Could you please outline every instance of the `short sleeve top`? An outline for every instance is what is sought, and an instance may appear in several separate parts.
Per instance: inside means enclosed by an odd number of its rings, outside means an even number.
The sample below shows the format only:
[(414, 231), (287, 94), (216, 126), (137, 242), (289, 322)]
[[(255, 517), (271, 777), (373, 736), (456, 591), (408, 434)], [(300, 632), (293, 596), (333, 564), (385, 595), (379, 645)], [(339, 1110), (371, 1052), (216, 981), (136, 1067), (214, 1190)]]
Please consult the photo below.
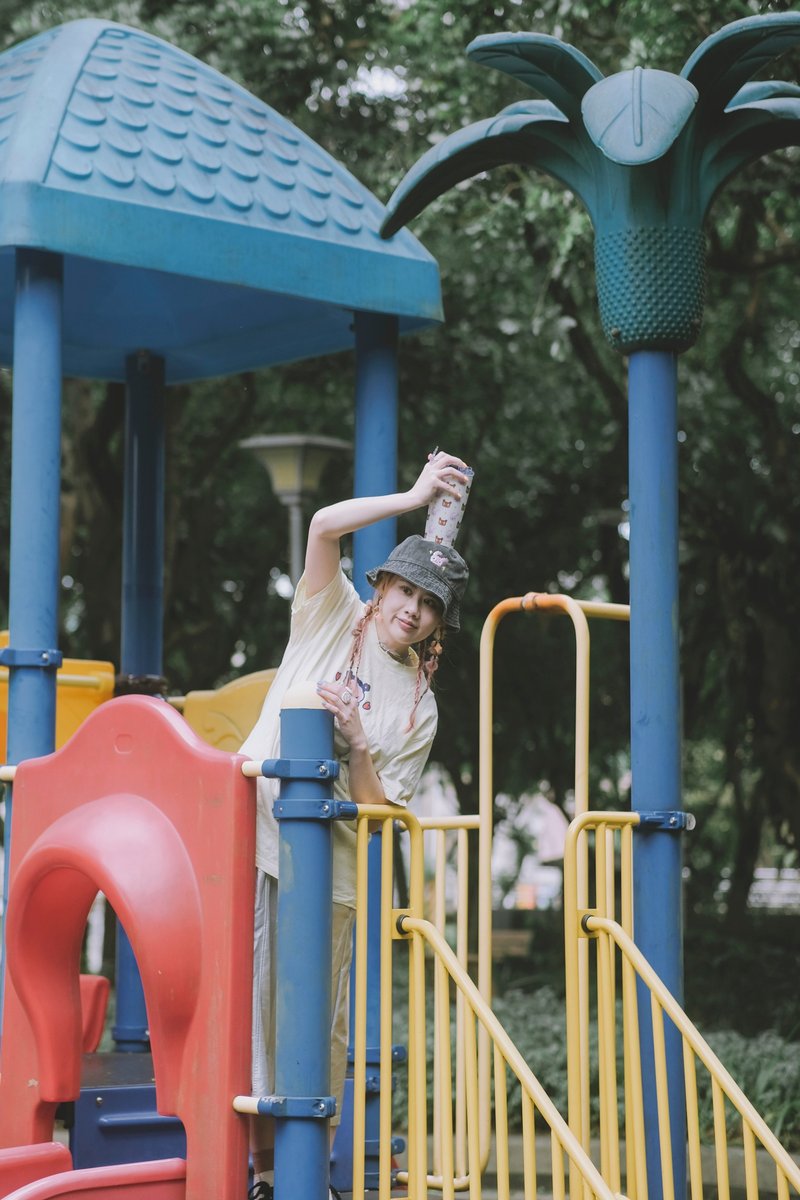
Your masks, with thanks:
[[(290, 637), (282, 662), (266, 697), (261, 714), (241, 750), (256, 760), (279, 756), (280, 712), (287, 689), (295, 684), (325, 680), (346, 681), (357, 698), (370, 753), (387, 801), (406, 806), (415, 791), (435, 737), (438, 716), (435, 698), (423, 680), (421, 695), (416, 703), (418, 659), (413, 650), (406, 662), (399, 662), (381, 647), (373, 621), (369, 621), (356, 676), (349, 670), (355, 626), (364, 614), (364, 604), (341, 569), (325, 588), (308, 598), (304, 578), (299, 581), (293, 604)], [(333, 832), (333, 900), (351, 906), (355, 905), (355, 822), (335, 821)], [(278, 781), (259, 779), (256, 858), (257, 865), (271, 876), (278, 877), (278, 828), (271, 809), (278, 792)], [(336, 799), (349, 799), (349, 745), (335, 730), (335, 753), (342, 766), (333, 790)]]

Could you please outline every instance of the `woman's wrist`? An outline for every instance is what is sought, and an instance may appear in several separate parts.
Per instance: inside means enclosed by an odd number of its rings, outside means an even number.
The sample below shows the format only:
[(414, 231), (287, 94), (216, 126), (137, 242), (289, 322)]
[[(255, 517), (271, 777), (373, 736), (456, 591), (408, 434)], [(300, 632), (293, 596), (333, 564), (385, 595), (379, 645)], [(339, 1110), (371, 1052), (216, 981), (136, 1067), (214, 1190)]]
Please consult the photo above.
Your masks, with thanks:
[(408, 506), (406, 510), (410, 512), (427, 505), (430, 501), (430, 497), (426, 494), (422, 494), (413, 487), (405, 493)]

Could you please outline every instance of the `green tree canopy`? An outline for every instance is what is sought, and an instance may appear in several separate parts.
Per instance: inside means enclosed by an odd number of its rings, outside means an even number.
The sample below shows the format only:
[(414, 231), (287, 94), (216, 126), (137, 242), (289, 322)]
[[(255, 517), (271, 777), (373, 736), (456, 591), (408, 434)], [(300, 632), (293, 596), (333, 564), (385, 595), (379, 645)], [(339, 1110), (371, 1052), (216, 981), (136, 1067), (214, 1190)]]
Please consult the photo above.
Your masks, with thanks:
[[(461, 539), (473, 570), (462, 635), (448, 645), (440, 686), (441, 725), (434, 754), (452, 774), (464, 809), (475, 808), (477, 771), (477, 647), (484, 616), (501, 598), (538, 589), (627, 601), (627, 430), (625, 365), (603, 341), (596, 305), (591, 227), (578, 200), (543, 176), (510, 166), (463, 184), (415, 220), (413, 230), (441, 263), (447, 325), (404, 343), (401, 355), (400, 475), (408, 483), (433, 444), (454, 449), (476, 468), (476, 483)], [(800, 253), (797, 152), (784, 151), (746, 171), (712, 208), (707, 227), (711, 269), (704, 330), (680, 367), (682, 627), (688, 789), (704, 819), (688, 848), (716, 874), (728, 861), (737, 867), (731, 908), (741, 907), (764, 833), (794, 855), (800, 836), (800, 642), (798, 638), (800, 396), (796, 266)], [(427, 145), (521, 97), (516, 81), (470, 64), (463, 49), (477, 35), (535, 29), (575, 44), (607, 74), (638, 64), (677, 71), (698, 41), (732, 19), (791, 5), (641, 0), (542, 0), (534, 6), (510, 0), (207, 0), (76, 0), (0, 7), (0, 38), (5, 46), (76, 16), (101, 15), (150, 30), (236, 79), (309, 133), (384, 200)], [(261, 468), (237, 444), (251, 434), (303, 430), (345, 437), (352, 428), (353, 362), (339, 357), (171, 391), (169, 405), (166, 666), (174, 690), (205, 686), (278, 661), (288, 626), (287, 605), (270, 584), (270, 571), (286, 569), (286, 519)], [(64, 442), (63, 649), (72, 654), (118, 659), (122, 396), (119, 389), (70, 381), (66, 389)], [(496, 731), (497, 788), (517, 793), (547, 779), (555, 802), (566, 803), (572, 775), (574, 655), (567, 621), (538, 617), (510, 617), (497, 636)], [(594, 633), (592, 782), (617, 789), (627, 748), (627, 653), (624, 632), (618, 627)], [(349, 494), (352, 476), (338, 463), (325, 476), (321, 502)], [(797, 54), (783, 58), (769, 76), (800, 80)], [(9, 458), (9, 403), (0, 408), (3, 462)], [(8, 523), (6, 491), (0, 517)]]

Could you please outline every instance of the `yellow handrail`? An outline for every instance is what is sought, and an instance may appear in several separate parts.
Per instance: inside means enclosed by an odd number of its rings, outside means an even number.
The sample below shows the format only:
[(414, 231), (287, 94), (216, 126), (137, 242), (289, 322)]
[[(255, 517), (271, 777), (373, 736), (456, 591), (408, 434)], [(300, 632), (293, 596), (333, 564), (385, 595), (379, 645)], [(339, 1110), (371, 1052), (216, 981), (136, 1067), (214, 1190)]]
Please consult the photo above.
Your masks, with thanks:
[[(367, 849), (369, 822), (381, 824), (382, 830), (380, 1076), (380, 1129), (379, 1200), (390, 1200), (392, 994), (391, 975), (393, 941), (404, 940), (409, 947), (408, 1169), (396, 1177), (416, 1200), (424, 1200), (430, 1189), (454, 1200), (457, 1193), (469, 1191), (470, 1200), (479, 1200), (492, 1134), (491, 1098), (482, 1091), (478, 1063), (478, 1034), (483, 1033), (491, 1050), (495, 1084), (495, 1136), (499, 1196), (509, 1200), (507, 1071), (521, 1082), (523, 1131), (533, 1134), (537, 1109), (553, 1132), (551, 1153), (554, 1193), (563, 1197), (564, 1155), (579, 1178), (587, 1180), (587, 1196), (610, 1200), (613, 1190), (603, 1185), (599, 1174), (504, 1031), (467, 971), (467, 929), (459, 920), (453, 949), (446, 939), (441, 888), (434, 895), (433, 920), (425, 919), (424, 836), (434, 834), (441, 876), (443, 835), (455, 832), (459, 857), (465, 857), (467, 829), (474, 826), (474, 818), (444, 818), (442, 829), (433, 817), (419, 821), (411, 813), (372, 806), (359, 808), (357, 843), (357, 893), (355, 986), (353, 1164), (354, 1200), (363, 1200), (367, 1032), (362, 1017), (366, 1004), (366, 936), (368, 916)], [(408, 911), (391, 908), (394, 842), (391, 834), (395, 823), (405, 826), (411, 844)], [(433, 1157), (429, 1165), (429, 1138), (426, 991), (426, 948), (433, 953), (434, 996)], [(535, 1196), (536, 1149), (531, 1145), (524, 1148), (527, 1196)], [(460, 911), (467, 913), (466, 871), (462, 862), (458, 880)], [(451, 990), (455, 984), (455, 1057), (452, 1053)], [(488, 1116), (488, 1143), (481, 1142)]]
[[(97, 674), (82, 675), (58, 670), (56, 674), (56, 683), (58, 688), (67, 687), (99, 691), (105, 688), (107, 684), (106, 678)], [(9, 668), (0, 667), (0, 684), (6, 684), (9, 680)]]
[[(782, 1145), (647, 961), (631, 938), (618, 923), (604, 917), (587, 915), (583, 920), (587, 933), (603, 933), (616, 944), (624, 957), (651, 993), (654, 1009), (662, 1009), (680, 1033), (684, 1043), (684, 1059), (690, 1051), (710, 1073), (713, 1083), (715, 1142), (717, 1149), (718, 1186), (723, 1178), (727, 1182), (727, 1163), (721, 1156), (727, 1145), (724, 1113), (721, 1106), (723, 1096), (730, 1102), (742, 1119), (746, 1157), (754, 1154), (754, 1138), (758, 1140), (774, 1161), (778, 1172), (800, 1193), (800, 1167)], [(663, 1051), (657, 1055), (657, 1072), (662, 1074), (666, 1085), (666, 1065)], [(697, 1110), (696, 1090), (692, 1090), (692, 1104), (687, 1103), (687, 1109)], [(687, 1080), (687, 1094), (691, 1084)], [(663, 1028), (663, 1017), (658, 1022)], [(690, 1074), (694, 1076), (694, 1064)]]
[[(422, 920), (425, 889), (422, 837), (429, 832), (435, 839), (436, 868), (433, 891), (433, 924), (442, 937), (446, 928), (445, 894), (446, 834), (456, 834), (458, 890), (455, 953), (462, 970), (468, 972), (468, 830), (478, 830), (478, 930), (477, 987), (487, 1005), (491, 999), (491, 850), (493, 809), (492, 718), (492, 679), (494, 636), (498, 622), (512, 611), (552, 610), (570, 615), (575, 631), (578, 661), (576, 688), (576, 802), (580, 810), (588, 806), (588, 720), (589, 638), (587, 617), (597, 616), (626, 621), (628, 606), (574, 600), (566, 596), (530, 593), (501, 602), (487, 617), (481, 640), (479, 814), (415, 820), (410, 814), (373, 807), (359, 809), (355, 991), (356, 1013), (366, 1011), (366, 956), (367, 900), (366, 820), (379, 821), (390, 835), (393, 823), (404, 824), (411, 840), (411, 911)], [(415, 1198), (428, 1186), (461, 1189), (474, 1186), (473, 1177), (484, 1170), (489, 1156), (491, 1128), (490, 1079), (490, 1041), (484, 1024), (479, 1022), (477, 1048), (465, 1034), (469, 1010), (461, 990), (456, 991), (455, 1130), (452, 1140), (440, 1131), (450, 1128), (451, 1049), (443, 1034), (450, 985), (440, 963), (434, 969), (434, 1049), (436, 1086), (433, 1097), (433, 1121), (436, 1151), (431, 1175), (421, 1149), (408, 1162)], [(363, 1179), (364, 1094), (366, 1082), (365, 1033), (362, 1028), (355, 1037), (354, 1179)], [(424, 987), (424, 951), (415, 944), (410, 955), (417, 965), (410, 988), (410, 1021), (416, 1030), (425, 1030)], [(415, 1144), (419, 1148), (422, 1128), (427, 1129), (424, 1071), (413, 1060), (409, 1064), (409, 1084), (414, 1122), (420, 1124)], [(382, 1056), (381, 1131), (382, 1159), (390, 1142), (389, 1060)], [(387, 983), (381, 996), (381, 1045), (391, 1045), (391, 990)], [(384, 891), (393, 877), (393, 836), (383, 837)], [(391, 933), (382, 932), (382, 964), (391, 962)], [(477, 1054), (477, 1093), (471, 1096), (470, 1055)], [(470, 1123), (471, 1107), (480, 1114), (478, 1124)], [(383, 924), (391, 901), (384, 897)], [(381, 1189), (388, 1176), (381, 1165)], [(533, 1118), (523, 1112), (523, 1122)], [(584, 958), (586, 946), (577, 951)], [(588, 1030), (588, 1012), (583, 1020)]]
[[(484, 998), (491, 1002), (491, 936), (492, 916), (491, 871), (492, 817), (494, 796), (492, 731), (493, 727), (493, 691), (492, 684), (494, 643), (497, 626), (504, 617), (515, 612), (551, 611), (568, 615), (572, 621), (576, 640), (575, 762), (575, 815), (588, 811), (590, 637), (587, 618), (594, 617), (619, 621), (629, 621), (630, 606), (604, 602), (579, 600), (560, 594), (529, 592), (523, 596), (506, 599), (492, 609), (484, 624), (480, 643), (479, 792), (480, 833), (479, 872), (478, 985)], [(579, 990), (580, 997), (589, 997), (585, 981), (588, 976), (587, 946), (576, 947), (577, 969), (584, 983)], [(581, 859), (576, 876), (578, 906), (586, 906), (587, 863)], [(584, 1146), (589, 1144), (589, 1112), (587, 1100), (579, 1118), (572, 1115)], [(581, 999), (579, 1046), (588, 1046), (588, 1000)], [(483, 1094), (488, 1093), (488, 1054), (485, 1037), (480, 1047), (480, 1066)], [(582, 1089), (580, 1095), (588, 1095), (588, 1089)], [(585, 852), (581, 844), (578, 855)]]
[[(388, 1200), (387, 1182), (390, 1174), (389, 1148), (391, 1144), (392, 941), (397, 935), (393, 924), (392, 895), (394, 840), (394, 824), (403, 825), (411, 840), (410, 902), (412, 912), (422, 915), (427, 901), (424, 871), (424, 836), (433, 836), (438, 867), (434, 883), (432, 916), (444, 937), (446, 920), (444, 883), (447, 835), (456, 837), (458, 899), (455, 934), (456, 955), (463, 970), (468, 971), (468, 916), (469, 910), (468, 831), (478, 827), (478, 816), (427, 817), (418, 819), (411, 814), (380, 806), (360, 807), (357, 840), (357, 888), (354, 1003), (357, 1014), (365, 1013), (367, 990), (366, 969), (367, 923), (368, 919), (367, 850), (368, 824), (378, 822), (382, 829), (381, 970), (381, 1006), (380, 1029), (381, 1087), (379, 1104), (381, 1139), (379, 1168), (381, 1200)], [(469, 1186), (467, 1169), (466, 1054), (463, 1038), (457, 1037), (455, 1057), (456, 1120), (451, 1159), (441, 1164), (441, 1140), (436, 1138), (437, 1156), (433, 1171), (428, 1175), (426, 1158), (420, 1153), (416, 1167), (412, 1159), (409, 1171), (423, 1172), (432, 1186), (440, 1186), (443, 1175), (452, 1187)], [(365, 1115), (366, 1057), (365, 1031), (357, 1020), (354, 1041), (354, 1179), (363, 1180)], [(448, 986), (440, 972), (435, 982), (438, 1019), (433, 1022), (437, 1064), (435, 1077), (450, 1086), (451, 1070), (449, 1043), (444, 1047), (440, 1034)], [(422, 1130), (428, 1124), (425, 1106), (426, 1066), (409, 1060), (408, 1082), (413, 1118)], [(409, 1019), (425, 1029), (425, 984), (410, 980)], [(436, 1128), (441, 1127), (441, 1113), (450, 1106), (450, 1096), (441, 1083), (434, 1094), (433, 1118)], [(457, 997), (457, 1024), (460, 1029), (464, 1023), (463, 1001)]]
[[(386, 833), (403, 823), (411, 843), (409, 908), (392, 908), (394, 837), (383, 838), (380, 1161), (379, 1200), (389, 1200), (391, 1185), (391, 958), (393, 941), (404, 940), (409, 948), (409, 1050), (408, 1169), (396, 1176), (415, 1200), (425, 1200), (430, 1189), (455, 1200), (456, 1193), (469, 1191), (470, 1200), (479, 1200), (494, 1129), (498, 1200), (510, 1200), (508, 1071), (519, 1081), (526, 1200), (536, 1196), (535, 1120), (537, 1109), (551, 1130), (552, 1197), (565, 1200), (565, 1155), (572, 1200), (619, 1197), (624, 1185), (632, 1200), (648, 1200), (638, 989), (649, 988), (661, 1181), (664, 1200), (674, 1200), (684, 1184), (672, 1177), (671, 1143), (686, 1133), (691, 1200), (704, 1200), (696, 1062), (710, 1072), (718, 1199), (730, 1200), (725, 1104), (731, 1104), (741, 1117), (747, 1200), (758, 1200), (757, 1142), (773, 1157), (778, 1200), (788, 1200), (790, 1186), (800, 1193), (800, 1171), (643, 958), (633, 942), (633, 837), (639, 813), (588, 812), (588, 686), (589, 640), (586, 616), (628, 617), (627, 607), (532, 594), (498, 605), (486, 622), (481, 644), (481, 768), (479, 816), (416, 819), (410, 814), (375, 806), (359, 809), (356, 1005), (354, 1200), (363, 1200), (363, 1097), (365, 1090), (365, 1030), (358, 1016), (366, 1002), (366, 865), (367, 821), (379, 821)], [(561, 1117), (491, 1011), (491, 983), (492, 659), (496, 624), (508, 612), (538, 609), (562, 611), (573, 619), (578, 656), (576, 711), (576, 802), (580, 811), (568, 830), (565, 848), (565, 937), (567, 980), (568, 1122)], [(675, 1131), (670, 1124), (665, 1038), (665, 1019), (682, 1035), (687, 1128)], [(595, 946), (600, 1154), (597, 1165), (590, 1155), (590, 943)], [(477, 983), (468, 972), (468, 894), (467, 833), (479, 830), (479, 954)], [(434, 981), (433, 1032), (433, 1158), (429, 1165), (426, 952), (431, 956)], [(458, 895), (454, 946), (447, 942), (445, 868), (455, 838)], [(436, 866), (430, 918), (425, 914), (424, 835), (434, 838)], [(589, 837), (593, 837), (594, 897), (589, 901)], [(455, 1050), (453, 1054), (451, 994), (455, 993)], [(490, 1069), (494, 1080), (494, 1127), (490, 1099)], [(624, 1098), (624, 1129), (620, 1123), (620, 1098)]]
[[(704, 1200), (696, 1063), (710, 1072), (718, 1200), (730, 1200), (725, 1104), (730, 1103), (741, 1117), (747, 1200), (758, 1200), (757, 1142), (774, 1159), (778, 1200), (788, 1200), (790, 1187), (800, 1193), (800, 1168), (782, 1147), (633, 943), (633, 833), (640, 820), (638, 813), (586, 812), (571, 823), (565, 849), (565, 921), (569, 954), (567, 1016), (569, 1120), (564, 1120), (508, 1037), (466, 967), (466, 931), (456, 926), (455, 949), (446, 939), (441, 888), (434, 895), (433, 919), (425, 918), (424, 836), (434, 834), (441, 876), (444, 833), (466, 843), (466, 828), (474, 819), (446, 818), (441, 830), (433, 818), (420, 822), (409, 813), (374, 806), (359, 809), (355, 995), (354, 1200), (363, 1200), (366, 1027), (360, 1016), (366, 1003), (367, 823), (378, 821), (389, 836), (396, 822), (404, 825), (411, 843), (409, 909), (392, 908), (394, 837), (384, 836), (382, 844), (379, 1200), (389, 1200), (392, 1185), (391, 1140), (392, 1003), (391, 968), (393, 942), (404, 941), (409, 949), (408, 1168), (395, 1176), (416, 1200), (425, 1200), (430, 1190), (450, 1199), (467, 1190), (471, 1200), (479, 1200), (488, 1159), (483, 1139), (488, 1117), (488, 1146), (494, 1137), (498, 1200), (510, 1200), (509, 1074), (519, 1082), (526, 1199), (533, 1200), (537, 1191), (534, 1135), (537, 1111), (551, 1130), (552, 1197), (564, 1200), (567, 1164), (571, 1196), (583, 1200), (618, 1198), (624, 1185), (631, 1200), (648, 1200), (641, 1055), (639, 1047), (639, 982), (650, 990), (662, 1190), (665, 1200), (673, 1200), (682, 1188), (672, 1176), (671, 1141), (687, 1132), (691, 1200)], [(600, 1162), (593, 1163), (583, 1114), (589, 1112), (589, 1040), (584, 1038), (582, 1012), (590, 1010), (578, 969), (577, 943), (596, 947), (600, 1141)], [(683, 1038), (687, 1131), (670, 1127), (664, 1034), (667, 1019)], [(428, 1052), (426, 1001), (426, 954), (431, 955), (434, 980), (433, 1155), (429, 1163)], [(588, 863), (588, 836), (594, 837), (594, 892), (592, 905), (577, 905), (579, 863)], [(478, 1044), (481, 1034), (489, 1046), (494, 1078), (494, 1118), (480, 1078)], [(625, 1164), (623, 1169), (619, 1104), (624, 1099)], [(466, 908), (465, 870), (459, 874), (459, 908)], [(452, 1051), (452, 992), (455, 996), (455, 1057)], [(617, 1052), (622, 1047), (622, 1072), (618, 1077)]]
[[(603, 1200), (616, 1200), (615, 1193), (602, 1177), (482, 996), (477, 986), (463, 970), (448, 943), (431, 922), (401, 913), (397, 920), (399, 932), (425, 942), (433, 951), (437, 966), (444, 971), (464, 998), (469, 1014), (486, 1032), (494, 1050), (496, 1090), (495, 1103), (499, 1094), (500, 1125), (497, 1130), (498, 1195), (508, 1195), (507, 1100), (504, 1072), (507, 1067), (519, 1081), (523, 1096), (528, 1101), (527, 1124), (530, 1131), (534, 1120), (530, 1105), (541, 1114), (551, 1131), (554, 1194), (563, 1193), (563, 1155), (580, 1175), (591, 1195)], [(469, 1126), (471, 1132), (477, 1121), (477, 1060), (474, 1032), (466, 1034), (468, 1064), (468, 1109), (472, 1110)], [(475, 1138), (469, 1157), (469, 1181), (471, 1200), (480, 1196), (480, 1155)], [(449, 1180), (446, 1175), (441, 1182), (443, 1193), (448, 1196), (463, 1180)], [(422, 1057), (425, 1048), (410, 1043), (409, 1054), (415, 1058)], [(535, 1178), (525, 1180), (526, 1196), (536, 1193)], [(398, 1182), (407, 1182), (404, 1173), (399, 1173)]]
[[(622, 1177), (618, 1120), (620, 1094), (617, 1073), (618, 1011), (621, 1015), (627, 1191), (632, 1200), (647, 1200), (647, 1169), (639, 1030), (640, 1021), (637, 979), (649, 992), (662, 1194), (669, 1200), (683, 1192), (683, 1183), (672, 1176), (672, 1140), (686, 1135), (691, 1200), (704, 1200), (696, 1065), (698, 1060), (710, 1075), (718, 1200), (729, 1200), (728, 1148), (725, 1113), (726, 1099), (741, 1117), (747, 1200), (758, 1200), (756, 1139), (773, 1160), (777, 1174), (777, 1194), (787, 1196), (789, 1184), (800, 1192), (800, 1169), (753, 1107), (633, 942), (633, 833), (640, 820), (638, 813), (590, 812), (577, 817), (569, 828), (565, 849), (565, 917), (567, 989), (567, 1033), (570, 1125), (586, 1150), (589, 1145), (583, 1114), (589, 1111), (589, 1044), (582, 1040), (582, 1012), (588, 1009), (588, 983), (579, 974), (577, 947), (593, 941), (596, 949), (597, 989), (598, 1085), (601, 1173), (617, 1191)], [(670, 1123), (664, 1020), (669, 1020), (683, 1040), (683, 1084), (686, 1102), (686, 1130), (674, 1130)], [(595, 881), (593, 903), (582, 907), (577, 902), (578, 871), (587, 860), (586, 843), (594, 835)], [(585, 1184), (572, 1173), (572, 1197), (586, 1196)], [(622, 986), (620, 1011), (616, 994), (618, 956)], [(617, 910), (617, 880), (619, 885), (619, 914)]]

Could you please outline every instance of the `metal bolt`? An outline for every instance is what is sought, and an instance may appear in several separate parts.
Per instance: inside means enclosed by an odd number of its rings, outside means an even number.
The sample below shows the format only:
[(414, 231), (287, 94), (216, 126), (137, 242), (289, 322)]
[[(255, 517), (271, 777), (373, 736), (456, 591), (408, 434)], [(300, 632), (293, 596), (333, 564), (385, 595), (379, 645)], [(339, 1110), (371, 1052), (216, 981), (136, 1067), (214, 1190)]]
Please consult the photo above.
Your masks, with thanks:
[(323, 803), (321, 806), (321, 812), (326, 815), (330, 810), (330, 805), (327, 803)]
[(325, 1110), (325, 1103), (321, 1100), (314, 1103), (315, 1110), (323, 1114)]
[(329, 774), (329, 770), (328, 766), (324, 763), (320, 763), (318, 767), (318, 774), (322, 777), (327, 777)]
[(104, 1100), (102, 1096), (96, 1096), (95, 1102), (97, 1107), (102, 1107), (104, 1103)]

